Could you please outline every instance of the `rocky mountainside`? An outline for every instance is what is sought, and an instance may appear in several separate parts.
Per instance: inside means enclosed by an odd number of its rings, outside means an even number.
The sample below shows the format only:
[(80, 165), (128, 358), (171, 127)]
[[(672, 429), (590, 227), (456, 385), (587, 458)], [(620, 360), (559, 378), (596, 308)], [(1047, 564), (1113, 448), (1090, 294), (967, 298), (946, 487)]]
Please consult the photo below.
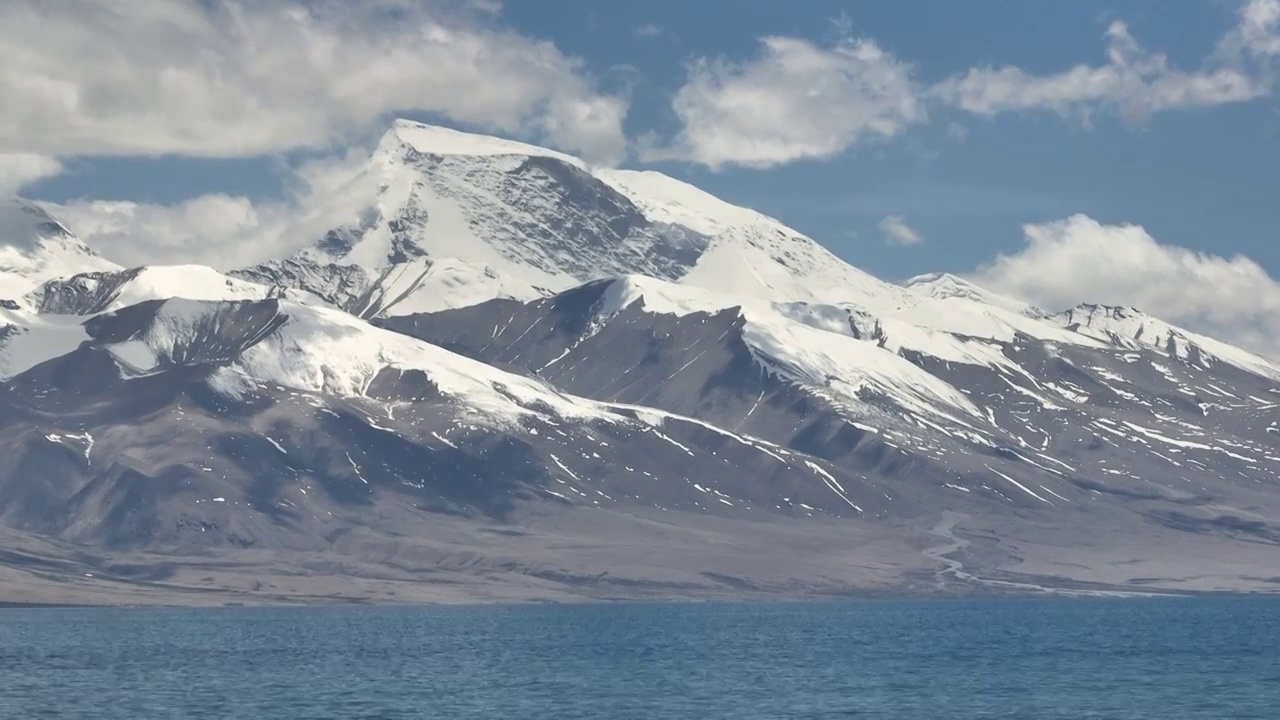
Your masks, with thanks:
[[(746, 470), (767, 472), (778, 460), (762, 442), (735, 436), (702, 449), (705, 425), (676, 415), (567, 396), (535, 379), (513, 375), (408, 337), (370, 326), (344, 313), (275, 300), (213, 302), (173, 299), (148, 301), (72, 323), (65, 329), (84, 338), (73, 350), (7, 378), (4, 415), (13, 419), (2, 436), (6, 450), (0, 499), (8, 526), (111, 547), (180, 549), (228, 543), (277, 549), (321, 540), (338, 526), (331, 511), (342, 505), (346, 516), (379, 502), (404, 503), (422, 512), (445, 512), (501, 519), (520, 501), (540, 499), (597, 506), (646, 495), (649, 503), (706, 502), (689, 477), (720, 485)], [(747, 504), (761, 491), (746, 485), (734, 500)], [(653, 488), (652, 477), (683, 480)], [(68, 481), (86, 472), (92, 479), (85, 485)]]
[(1117, 338), (1115, 345), (1099, 346), (1092, 334), (1045, 333), (1051, 340), (1024, 334), (989, 338), (938, 333), (824, 306), (748, 304), (646, 279), (632, 277), (594, 283), (545, 300), (521, 304), (497, 300), (470, 308), (382, 320), (379, 324), (491, 363), (520, 367), (568, 391), (610, 401), (650, 405), (703, 419), (833, 463), (876, 489), (849, 499), (882, 515), (912, 515), (922, 504), (936, 511), (953, 501), (936, 499), (949, 493), (982, 496), (994, 503), (1073, 514), (1072, 506), (1108, 500), (1135, 511), (1134, 522), (1231, 527), (1242, 536), (1280, 537), (1273, 516), (1255, 511), (1270, 504), (1280, 473), (1277, 431), (1279, 391), (1273, 378), (1225, 363), (1205, 364), (1206, 355), (1181, 356), (1175, 347), (1156, 348)]
[(86, 600), (186, 602), (341, 598), (390, 600), (823, 595), (856, 593), (1149, 592), (1275, 589), (1274, 556), (1280, 537), (1280, 364), (1130, 309), (1084, 305), (1059, 313), (1041, 310), (944, 273), (888, 284), (846, 264), (797, 231), (659, 173), (599, 169), (552, 150), (401, 121), (386, 134), (368, 164), (325, 203), (317, 242), (297, 254), (226, 275), (198, 266), (116, 268), (31, 204), (7, 224), (11, 274), (0, 276), (0, 415), (0, 531), (12, 549), (0, 557), (0, 578), (38, 598), (56, 590)]
[[(852, 512), (828, 487), (857, 480), (822, 462), (792, 467), (794, 452), (663, 410), (571, 397), (537, 379), (503, 371), (397, 333), (376, 328), (341, 311), (272, 300), (150, 300), (89, 317), (36, 316), (1, 339), (0, 524), (21, 536), (17, 549), (40, 539), (78, 548), (70, 559), (17, 552), (9, 559), (44, 580), (65, 576), (68, 566), (84, 592), (131, 592), (157, 581), (157, 597), (180, 602), (222, 597), (248, 577), (275, 576), (265, 597), (294, 598), (348, 593), (350, 576), (367, 576), (390, 588), (406, 582), (403, 599), (440, 599), (439, 592), (463, 592), (462, 598), (724, 594), (724, 562), (748, 565), (731, 577), (758, 592), (784, 592), (804, 586), (846, 587), (852, 578), (791, 578), (784, 558), (752, 566), (728, 552), (752, 526), (765, 525), (757, 541), (788, 533), (816, 543), (820, 527), (793, 530), (764, 521), (765, 512), (838, 519)], [(693, 545), (716, 537), (715, 561), (667, 564), (643, 557), (642, 548), (670, 546), (680, 536)], [(804, 504), (784, 510), (770, 506), (781, 495)], [(567, 543), (590, 549), (581, 554), (556, 551)]]

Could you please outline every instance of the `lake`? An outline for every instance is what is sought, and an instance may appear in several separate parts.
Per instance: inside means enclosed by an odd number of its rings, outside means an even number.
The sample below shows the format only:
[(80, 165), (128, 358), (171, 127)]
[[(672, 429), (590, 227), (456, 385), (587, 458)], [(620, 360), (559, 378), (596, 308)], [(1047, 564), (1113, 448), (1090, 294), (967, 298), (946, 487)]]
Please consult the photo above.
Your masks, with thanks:
[(177, 609), (0, 609), (0, 718), (444, 718), (651, 719), (860, 718), (928, 720), (951, 718), (1219, 720), (1280, 717), (1280, 599), (1217, 598), (1209, 599), (1069, 599), (463, 607), (357, 607)]

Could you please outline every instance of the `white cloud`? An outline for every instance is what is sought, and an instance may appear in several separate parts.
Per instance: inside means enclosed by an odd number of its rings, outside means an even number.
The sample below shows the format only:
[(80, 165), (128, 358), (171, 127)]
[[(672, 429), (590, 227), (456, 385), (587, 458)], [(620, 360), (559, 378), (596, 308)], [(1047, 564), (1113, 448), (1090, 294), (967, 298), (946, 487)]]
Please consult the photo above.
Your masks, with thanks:
[(803, 159), (823, 159), (838, 155), (862, 140), (895, 137), (909, 125), (924, 119), (924, 112), (909, 67), (868, 39), (845, 40), (826, 48), (798, 38), (765, 37), (759, 57), (739, 64), (722, 59), (698, 59), (690, 66), (688, 80), (672, 100), (682, 128), (672, 143), (644, 151), (646, 159), (686, 159), (715, 168), (730, 165), (766, 167)]
[(881, 220), (879, 227), (884, 234), (886, 244), (893, 246), (903, 247), (919, 245), (923, 242), (923, 237), (913, 228), (909, 225), (904, 217), (900, 215), (888, 215)]
[(717, 168), (728, 165), (767, 167), (804, 159), (830, 159), (862, 141), (895, 137), (914, 124), (924, 122), (929, 107), (955, 108), (985, 117), (1008, 113), (1051, 112), (1086, 123), (1100, 115), (1114, 115), (1134, 122), (1163, 111), (1245, 102), (1270, 94), (1276, 73), (1270, 61), (1280, 57), (1280, 0), (1249, 0), (1240, 7), (1237, 24), (1221, 39), (1219, 51), (1194, 70), (1178, 68), (1165, 54), (1142, 47), (1123, 22), (1113, 22), (1106, 31), (1106, 62), (1095, 65), (1081, 64), (1054, 74), (1035, 74), (1015, 65), (971, 68), (926, 88), (915, 81), (910, 65), (883, 50), (871, 39), (845, 40), (827, 48), (795, 37), (765, 37), (759, 57), (743, 61), (701, 58), (692, 63), (685, 83), (673, 98), (672, 105), (681, 127), (672, 139), (643, 138), (640, 155), (647, 160), (679, 159)]
[(999, 256), (973, 273), (973, 280), (993, 290), (1021, 298), (1044, 309), (1064, 309), (1085, 302), (1132, 306), (1170, 322), (1280, 358), (1280, 284), (1252, 259), (1238, 255), (1229, 258), (1159, 243), (1139, 225), (1105, 225), (1081, 214), (1062, 220), (1024, 226), (1026, 245), (1017, 253)]
[(284, 205), (268, 204), (261, 208), (247, 197), (214, 194), (201, 196), (173, 205), (163, 205), (125, 201), (94, 201), (63, 204), (43, 203), (48, 211), (103, 256), (125, 266), (153, 264), (202, 264), (228, 269), (253, 262), (261, 252), (263, 240), (271, 242), (282, 228)]
[(1241, 9), (1239, 27), (1224, 40), (1224, 48), (1229, 51), (1242, 52), (1257, 59), (1280, 58), (1280, 0), (1250, 0)]
[(291, 169), (284, 198), (265, 200), (225, 194), (208, 194), (168, 205), (127, 201), (79, 201), (62, 204), (42, 203), (51, 213), (103, 256), (125, 266), (153, 264), (204, 264), (224, 271), (286, 256), (320, 238), (329, 229), (351, 221), (359, 209), (350, 201), (366, 201), (376, 190), (360, 183), (362, 179), (373, 183), (377, 178), (359, 173), (370, 157), (367, 148), (353, 148), (344, 154), (313, 159)]
[(24, 187), (38, 180), (59, 174), (62, 170), (62, 165), (56, 158), (30, 153), (0, 153), (0, 198), (17, 193)]
[(1106, 32), (1108, 63), (1096, 66), (1079, 65), (1057, 74), (1035, 75), (1015, 66), (975, 68), (960, 76), (946, 80), (930, 89), (930, 97), (975, 114), (989, 116), (1009, 112), (1049, 111), (1087, 121), (1098, 112), (1109, 112), (1131, 119), (1139, 119), (1161, 110), (1216, 105), (1251, 100), (1268, 92), (1265, 85), (1240, 68), (1226, 67), (1189, 72), (1175, 68), (1165, 55), (1141, 48), (1124, 23), (1114, 21)]
[(301, 148), (328, 148), (380, 128), (391, 114), (413, 111), (437, 113), (453, 121), (503, 133), (530, 136), (601, 162), (616, 162), (625, 155), (626, 141), (621, 128), (628, 101), (599, 91), (579, 60), (563, 55), (553, 44), (531, 39), (495, 25), (491, 11), (473, 6), (397, 0), (291, 2), (151, 0), (62, 0), (8, 0), (0, 5), (0, 98), (0, 152), (34, 152), (47, 155), (116, 154), (240, 157)]
[(635, 37), (645, 39), (662, 37), (665, 33), (664, 29), (656, 24), (649, 23), (638, 26), (632, 30)]

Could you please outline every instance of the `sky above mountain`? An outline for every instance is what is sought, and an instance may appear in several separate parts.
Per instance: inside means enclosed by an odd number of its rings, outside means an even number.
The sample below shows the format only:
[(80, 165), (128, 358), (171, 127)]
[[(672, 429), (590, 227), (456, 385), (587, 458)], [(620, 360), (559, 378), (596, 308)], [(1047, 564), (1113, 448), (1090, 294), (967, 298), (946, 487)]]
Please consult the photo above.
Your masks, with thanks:
[(969, 275), (987, 286), (1052, 309), (1087, 301), (1129, 304), (1254, 347), (1274, 348), (1280, 333), (1276, 188), (1280, 187), (1280, 0), (1108, 1), (985, 3), (916, 0), (912, 3), (739, 1), (602, 3), (587, 0), (299, 2), (11, 0), (0, 5), (0, 191), (42, 200), (93, 246), (122, 263), (200, 261), (226, 267), (250, 247), (259, 252), (325, 187), (350, 175), (396, 116), (548, 144), (598, 164), (657, 169), (776, 217), (821, 241), (851, 263), (890, 280), (938, 270)]

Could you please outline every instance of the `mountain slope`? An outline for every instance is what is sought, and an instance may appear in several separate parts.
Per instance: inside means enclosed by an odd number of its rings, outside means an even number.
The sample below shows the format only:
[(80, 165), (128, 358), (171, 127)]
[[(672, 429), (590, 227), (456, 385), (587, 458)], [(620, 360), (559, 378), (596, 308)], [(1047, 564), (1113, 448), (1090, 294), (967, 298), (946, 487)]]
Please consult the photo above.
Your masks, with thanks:
[(1077, 331), (1033, 308), (946, 274), (917, 277), (904, 287), (882, 281), (843, 262), (812, 239), (763, 214), (730, 204), (662, 173), (593, 168), (578, 159), (540, 147), (398, 120), (359, 173), (321, 204), (327, 215), (305, 219), (299, 226), (322, 229), (316, 243), (293, 256), (235, 272), (237, 277), (266, 285), (303, 289), (361, 317), (384, 317), (470, 306), (494, 297), (530, 301), (595, 279), (623, 275), (640, 275), (724, 294), (776, 303), (802, 303), (852, 309), (934, 331), (1009, 341), (1017, 334), (1098, 348), (1109, 340)]
[(1205, 542), (1205, 536), (1272, 545), (1280, 540), (1280, 402), (1270, 379), (1229, 365), (1211, 366), (1171, 359), (1151, 348), (1117, 348), (1088, 337), (1069, 344), (1016, 333), (1007, 338), (980, 338), (925, 330), (891, 319), (881, 321), (831, 306), (742, 302), (648, 279), (625, 278), (590, 284), (548, 299), (521, 304), (503, 300), (439, 313), (379, 320), (382, 324), (486, 361), (532, 371), (567, 391), (606, 400), (649, 404), (745, 432), (864, 480), (849, 500), (860, 506), (868, 495), (880, 499), (875, 515), (902, 521), (967, 506), (968, 522), (1003, 528), (988, 550), (998, 555), (1017, 547), (1050, 545), (1043, 527), (1019, 526), (1030, 512), (1051, 527), (1147, 538), (1155, 526), (1187, 533), (1186, 542)]
[[(82, 341), (69, 351), (5, 378), (7, 417), (25, 416), (29, 422), (8, 425), (6, 433), (31, 441), (54, 435), (79, 438), (84, 461), (58, 482), (91, 481), (98, 472), (118, 472), (122, 461), (135, 470), (183, 465), (184, 472), (215, 473), (228, 493), (231, 485), (258, 482), (252, 468), (288, 452), (264, 439), (253, 440), (256, 455), (234, 458), (195, 437), (210, 432), (220, 436), (263, 412), (279, 421), (357, 423), (369, 444), (348, 446), (350, 458), (374, 458), (376, 466), (366, 469), (355, 462), (342, 473), (362, 485), (374, 474), (388, 481), (421, 485), (431, 473), (416, 464), (388, 466), (394, 457), (387, 448), (408, 444), (422, 463), (430, 452), (451, 455), (473, 444), (478, 454), (471, 460), (492, 464), (488, 473), (525, 479), (510, 491), (543, 492), (571, 504), (625, 503), (645, 493), (645, 507), (657, 502), (694, 509), (707, 502), (707, 487), (725, 487), (711, 511), (776, 501), (775, 494), (804, 496), (795, 483), (824, 489), (810, 506), (838, 514), (851, 511), (820, 482), (827, 472), (816, 466), (802, 474), (774, 476), (769, 465), (786, 466), (785, 453), (751, 438), (660, 410), (590, 401), (561, 394), (537, 379), (511, 374), (400, 334), (374, 328), (342, 312), (274, 300), (222, 302), (159, 299), (88, 318), (79, 325)], [(112, 450), (101, 433), (120, 433), (127, 422), (153, 428), (171, 447), (150, 446), (143, 456)], [(456, 485), (465, 481), (446, 472), (431, 481)], [(753, 466), (757, 481), (744, 483), (734, 476)], [(18, 473), (0, 473), (10, 487), (23, 486)], [(126, 448), (141, 438), (126, 434), (111, 441)], [(500, 449), (504, 443), (520, 447), (518, 455)], [(190, 446), (172, 438), (192, 434)], [(468, 482), (485, 483), (493, 480), (474, 475)], [(236, 471), (229, 463), (251, 463)], [(185, 417), (194, 408), (200, 419)]]
[(83, 328), (84, 317), (122, 309), (142, 302), (178, 298), (193, 300), (259, 300), (279, 297), (306, 304), (324, 305), (322, 300), (302, 291), (273, 288), (229, 277), (203, 266), (155, 266), (87, 272), (47, 280), (0, 310), (0, 379), (6, 379), (70, 352), (89, 339)]
[[(57, 561), (83, 568), (117, 592), (178, 563), (223, 575), (231, 567), (257, 567), (257, 577), (290, 586), (299, 566), (342, 585), (335, 563), (378, 577), (403, 577), (408, 567), (419, 573), (414, 598), (446, 583), (494, 583), (468, 592), (558, 596), (690, 596), (756, 592), (842, 592), (869, 582), (866, 572), (838, 564), (818, 544), (861, 532), (828, 524), (880, 508), (863, 479), (743, 434), (658, 409), (568, 397), (534, 378), (511, 374), (331, 310), (270, 299), (245, 301), (152, 300), (78, 320), (79, 342), (0, 383), (0, 523), (27, 543), (37, 536), (75, 545), (77, 556)], [(629, 548), (668, 546), (674, 537), (686, 537), (689, 564), (631, 557)], [(700, 545), (713, 536), (727, 547), (760, 547), (755, 563)], [(897, 570), (874, 581), (901, 583), (907, 569), (928, 564), (910, 552)], [(157, 592), (183, 594), (198, 590), (167, 579), (152, 583)], [(555, 550), (571, 536), (591, 550), (566, 555)], [(522, 542), (495, 546), (485, 532), (514, 533)], [(810, 547), (816, 549), (802, 564), (785, 561)], [(128, 568), (107, 558), (122, 554), (135, 558)], [(31, 316), (32, 321), (73, 321), (66, 316)], [(261, 569), (265, 557), (291, 570)], [(465, 566), (441, 554), (467, 553)], [(208, 567), (207, 554), (219, 558), (220, 570)], [(789, 518), (814, 523), (791, 528)]]
[[(636, 270), (661, 277), (676, 277), (695, 259), (707, 240), (684, 229), (652, 223), (628, 200), (591, 176), (580, 160), (538, 148), (399, 120), (383, 138), (366, 167), (324, 205), (356, 209), (311, 246), (290, 259), (240, 271), (241, 278), (284, 283), (310, 291), (366, 316), (391, 313), (406, 301), (411, 309), (437, 308), (493, 296), (527, 299), (566, 288), (597, 273)], [(351, 278), (334, 292), (327, 278), (343, 272)], [(478, 282), (483, 289), (479, 294), (464, 288)]]
[(86, 272), (49, 280), (34, 288), (23, 299), (35, 312), (58, 315), (91, 315), (124, 308), (144, 301), (175, 298), (194, 300), (257, 300), (279, 297), (301, 303), (323, 305), (322, 299), (301, 291), (252, 283), (221, 274), (209, 267), (196, 265), (175, 265), (171, 266), (146, 266), (112, 271)]
[(100, 257), (65, 227), (37, 205), (19, 198), (0, 199), (0, 300), (15, 300), (46, 280), (83, 272), (112, 271), (120, 269), (117, 265)]
[(992, 306), (1008, 312), (1033, 318), (1044, 316), (1043, 312), (1024, 302), (989, 291), (967, 280), (948, 273), (930, 273), (911, 278), (903, 284), (912, 293), (919, 296), (939, 300), (958, 298), (970, 300), (988, 306)]
[(1133, 308), (1085, 304), (1050, 316), (1048, 319), (1078, 334), (1097, 339), (1118, 348), (1155, 350), (1173, 360), (1204, 368), (1211, 368), (1217, 365), (1228, 365), (1249, 373), (1280, 381), (1280, 363), (1211, 338), (1175, 326)]
[(575, 158), (533, 146), (398, 120), (360, 173), (322, 205), (349, 210), (315, 244), (292, 257), (236, 272), (241, 278), (307, 290), (367, 318), (466, 306), (495, 296), (528, 301), (597, 278), (623, 274), (638, 274), (714, 290), (748, 294), (778, 301), (846, 302), (879, 306), (899, 304), (910, 295), (902, 288), (879, 280), (845, 264), (813, 240), (764, 215), (723, 202), (691, 186), (658, 173), (595, 169)]
[[(265, 558), (337, 581), (317, 553), (376, 577), (465, 584), (474, 593), (512, 593), (522, 596), (713, 596), (752, 593), (846, 593), (856, 588), (914, 588), (917, 593), (969, 586), (988, 591), (1032, 591), (1041, 584), (1104, 588), (1115, 557), (1090, 570), (1046, 566), (1064, 541), (1053, 534), (1068, 525), (1098, 538), (1141, 538), (1144, 563), (1160, 555), (1152, 545), (1197, 537), (1190, 555), (1273, 540), (1275, 478), (1264, 473), (1230, 481), (1216, 454), (1245, 471), (1258, 449), (1213, 426), (1213, 439), (1176, 428), (1189, 409), (1127, 424), (1123, 406), (1107, 422), (1067, 423), (1067, 432), (1048, 446), (988, 445), (974, 434), (953, 433), (971, 424), (993, 439), (1014, 427), (1055, 428), (1029, 397), (1020, 406), (960, 392), (954, 402), (995, 409), (994, 425), (952, 406), (953, 419), (883, 396), (842, 396), (825, 387), (807, 353), (814, 348), (775, 346), (784, 353), (761, 353), (768, 332), (829, 334), (821, 348), (828, 358), (844, 345), (837, 336), (859, 343), (867, 389), (902, 372), (926, 388), (961, 381), (812, 319), (786, 320), (787, 307), (705, 312), (696, 308), (711, 299), (686, 288), (634, 278), (595, 284), (529, 305), (556, 307), (531, 328), (512, 301), (493, 302), (442, 314), (462, 316), (500, 307), (508, 325), (485, 326), (471, 317), (453, 331), (483, 333), (510, 349), (491, 366), (368, 324), (338, 311), (280, 301), (153, 300), (79, 320), (82, 341), (72, 349), (3, 381), (0, 414), (0, 520), (9, 529), (93, 549), (87, 571), (118, 589), (138, 580), (106, 561), (113, 553), (140, 557), (134, 568), (164, 568), (179, 558), (215, 553), (223, 566), (257, 567), (257, 576), (291, 585), (255, 563)], [(964, 576), (935, 569), (936, 517), (962, 517), (969, 532), (988, 527), (1001, 538), (981, 556), (960, 555)], [(1180, 477), (1153, 482), (1140, 452), (1118, 446), (1121, 441), (1157, 447), (1199, 488)], [(625, 549), (668, 547), (674, 533), (691, 544), (670, 561), (643, 562)], [(1187, 566), (1164, 567), (1163, 588), (1187, 584)], [(500, 370), (502, 364), (543, 366), (544, 380)], [(581, 400), (546, 384), (591, 388), (603, 400)], [(521, 540), (494, 546), (481, 528), (519, 533)], [(467, 568), (455, 566), (440, 553), (468, 553)], [(1084, 443), (1074, 424), (1111, 441)], [(708, 555), (708, 538), (739, 549)], [(1191, 469), (1194, 461), (1223, 473), (1218, 480)], [(759, 438), (791, 427), (787, 443)], [(567, 554), (555, 552), (570, 537), (583, 548)], [(164, 581), (163, 592), (191, 592)], [(473, 585), (487, 574), (497, 588)]]
[(364, 168), (299, 225), (320, 230), (302, 252), (226, 276), (196, 265), (115, 269), (49, 217), (24, 211), (15, 294), (0, 305), (0, 537), (26, 554), (0, 554), (0, 576), (24, 573), (42, 587), (176, 598), (307, 598), (336, 593), (355, 599), (641, 597), (910, 593), (1274, 589), (1269, 568), (1280, 537), (1280, 376), (1275, 363), (1127, 309), (1084, 306), (1054, 316), (947, 274), (918, 277), (899, 287), (861, 272), (786, 225), (658, 173), (597, 169), (567, 155), (519, 143), (399, 121)]
[[(777, 302), (805, 301), (832, 304), (852, 304), (869, 308), (893, 307), (902, 303), (906, 295), (901, 287), (885, 282), (843, 262), (820, 244), (774, 219), (757, 212), (725, 202), (693, 186), (655, 171), (597, 170), (596, 176), (634, 202), (652, 221), (685, 227), (710, 239), (706, 249), (678, 280), (683, 284), (719, 292)], [(626, 272), (648, 274), (635, 267)]]

